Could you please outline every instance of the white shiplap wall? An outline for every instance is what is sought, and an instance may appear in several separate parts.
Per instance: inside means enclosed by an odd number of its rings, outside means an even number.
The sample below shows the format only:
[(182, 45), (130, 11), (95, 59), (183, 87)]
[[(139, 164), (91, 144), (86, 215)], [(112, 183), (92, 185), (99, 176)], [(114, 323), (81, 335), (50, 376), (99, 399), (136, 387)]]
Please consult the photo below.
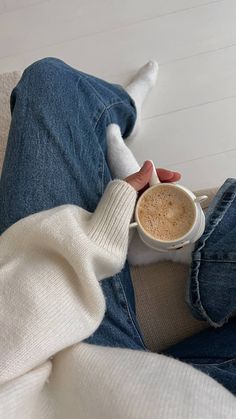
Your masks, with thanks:
[(182, 183), (194, 189), (221, 185), (227, 177), (236, 177), (236, 0), (230, 0), (58, 0), (0, 0), (0, 72), (22, 69), (39, 58), (53, 56), (63, 59), (70, 65), (113, 82), (126, 83), (139, 67), (151, 58), (157, 59), (160, 66), (158, 83), (145, 105), (143, 112), (143, 123), (139, 136), (129, 144), (140, 163), (149, 158), (153, 158), (157, 166), (175, 169), (182, 173)]

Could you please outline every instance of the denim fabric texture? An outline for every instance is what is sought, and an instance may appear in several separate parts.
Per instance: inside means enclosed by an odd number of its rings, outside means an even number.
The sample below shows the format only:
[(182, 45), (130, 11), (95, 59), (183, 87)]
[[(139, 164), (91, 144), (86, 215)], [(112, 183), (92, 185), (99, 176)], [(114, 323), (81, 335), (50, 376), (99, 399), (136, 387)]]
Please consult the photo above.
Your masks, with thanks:
[[(133, 100), (121, 86), (110, 83), (76, 70), (57, 58), (49, 57), (38, 61), (26, 68), (19, 82), (11, 93), (10, 102), (12, 118), (0, 183), (0, 234), (17, 221), (31, 214), (68, 203), (80, 206), (90, 212), (94, 211), (103, 194), (105, 187), (112, 178), (106, 160), (106, 126), (112, 122), (120, 125), (123, 138), (127, 137), (133, 128), (136, 118), (136, 109)], [(134, 292), (128, 262), (119, 274), (103, 280), (101, 284), (107, 303), (107, 310), (103, 321), (96, 333), (88, 338), (86, 342), (108, 346), (128, 347), (135, 349), (146, 350), (136, 318)]]
[(202, 331), (169, 348), (163, 352), (165, 355), (170, 356), (181, 361), (189, 364), (210, 376), (220, 383), (236, 396), (236, 318), (231, 318), (222, 328), (210, 328)]
[[(132, 99), (123, 88), (77, 70), (57, 58), (50, 57), (37, 61), (26, 68), (17, 86), (13, 89), (10, 99), (12, 118), (0, 183), (0, 234), (17, 221), (31, 214), (66, 204), (75, 204), (93, 213), (102, 196), (107, 183), (112, 179), (106, 159), (106, 128), (109, 123), (116, 123), (120, 126), (123, 138), (127, 138), (132, 131), (136, 118), (136, 108)], [(236, 249), (235, 228), (236, 220), (235, 179), (228, 179), (221, 188), (210, 207), (208, 212), (205, 232), (196, 245), (193, 255), (193, 260), (187, 295), (188, 302), (194, 315), (209, 322), (210, 326), (225, 326), (216, 329), (212, 327), (191, 337), (163, 352), (167, 355), (175, 357), (210, 375), (236, 395), (236, 367), (235, 363), (236, 345), (236, 319), (232, 318), (224, 324), (235, 309), (236, 287), (236, 275), (235, 260)], [(92, 344), (149, 351), (144, 342), (136, 317), (134, 292), (127, 260), (121, 272), (101, 282), (106, 302), (106, 313), (100, 326), (85, 342)]]
[(214, 327), (219, 327), (226, 323), (236, 310), (236, 180), (228, 178), (224, 183), (211, 203), (206, 214), (206, 227), (203, 235), (196, 244), (193, 254), (191, 270), (191, 274), (188, 282), (187, 293), (187, 301), (194, 316), (201, 320), (205, 320)]

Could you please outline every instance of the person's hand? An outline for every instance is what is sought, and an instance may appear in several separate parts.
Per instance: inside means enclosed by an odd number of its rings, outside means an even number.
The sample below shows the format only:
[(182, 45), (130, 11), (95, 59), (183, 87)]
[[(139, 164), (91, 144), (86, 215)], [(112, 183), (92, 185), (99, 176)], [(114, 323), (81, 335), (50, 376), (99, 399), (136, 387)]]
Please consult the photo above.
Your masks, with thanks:
[[(149, 182), (151, 178), (152, 172), (152, 167), (153, 167), (151, 162), (147, 160), (148, 161), (145, 161), (140, 171), (133, 174), (124, 179), (124, 181), (125, 181), (131, 185), (140, 195), (149, 187)], [(161, 169), (156, 169), (158, 177), (159, 177), (160, 181), (164, 183), (167, 182), (174, 182), (178, 181), (181, 177), (180, 173), (160, 168)]]

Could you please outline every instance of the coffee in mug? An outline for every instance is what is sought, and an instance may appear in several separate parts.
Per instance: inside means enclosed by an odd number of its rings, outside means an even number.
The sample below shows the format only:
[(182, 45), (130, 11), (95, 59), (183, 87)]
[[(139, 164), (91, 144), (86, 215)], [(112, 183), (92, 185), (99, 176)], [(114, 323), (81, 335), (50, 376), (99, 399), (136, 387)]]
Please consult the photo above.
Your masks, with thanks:
[(162, 184), (157, 187), (159, 188), (152, 188), (146, 191), (142, 198), (141, 196), (138, 204), (137, 213), (141, 227), (151, 236), (155, 239), (163, 241), (172, 241), (180, 238), (186, 235), (191, 229), (195, 221), (196, 213), (193, 201), (184, 191), (171, 185)]
[(203, 233), (205, 226), (205, 216), (201, 207), (201, 202), (207, 199), (207, 195), (197, 196), (191, 191), (183, 185), (170, 183), (161, 183), (157, 175), (155, 166), (152, 160), (153, 169), (150, 181), (150, 186), (139, 198), (136, 204), (134, 216), (134, 220), (129, 227), (131, 229), (136, 229), (142, 241), (151, 248), (160, 251), (173, 251), (195, 242), (200, 238)]

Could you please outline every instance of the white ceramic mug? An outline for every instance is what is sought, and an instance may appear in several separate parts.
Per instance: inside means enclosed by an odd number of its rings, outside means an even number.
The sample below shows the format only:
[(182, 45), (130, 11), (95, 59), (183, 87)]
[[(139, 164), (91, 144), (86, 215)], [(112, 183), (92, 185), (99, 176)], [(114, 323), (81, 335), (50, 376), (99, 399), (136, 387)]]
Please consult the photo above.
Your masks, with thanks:
[[(160, 251), (165, 251), (176, 250), (188, 244), (196, 242), (200, 237), (203, 233), (205, 228), (205, 216), (201, 207), (201, 203), (209, 197), (205, 195), (198, 197), (195, 196), (192, 191), (182, 185), (170, 183), (161, 183), (156, 173), (156, 169), (154, 164), (152, 161), (153, 167), (153, 171), (150, 183), (150, 187), (143, 193), (136, 203), (135, 214), (134, 213), (135, 222), (130, 224), (130, 228), (137, 228), (138, 233), (143, 242), (147, 245), (153, 249)], [(195, 214), (194, 221), (192, 225), (190, 230), (184, 235), (178, 239), (166, 241), (155, 238), (145, 231), (141, 225), (138, 215), (139, 205), (142, 199), (151, 189), (157, 189), (160, 185), (164, 185), (176, 189), (180, 190), (185, 193), (186, 197), (190, 200)]]

